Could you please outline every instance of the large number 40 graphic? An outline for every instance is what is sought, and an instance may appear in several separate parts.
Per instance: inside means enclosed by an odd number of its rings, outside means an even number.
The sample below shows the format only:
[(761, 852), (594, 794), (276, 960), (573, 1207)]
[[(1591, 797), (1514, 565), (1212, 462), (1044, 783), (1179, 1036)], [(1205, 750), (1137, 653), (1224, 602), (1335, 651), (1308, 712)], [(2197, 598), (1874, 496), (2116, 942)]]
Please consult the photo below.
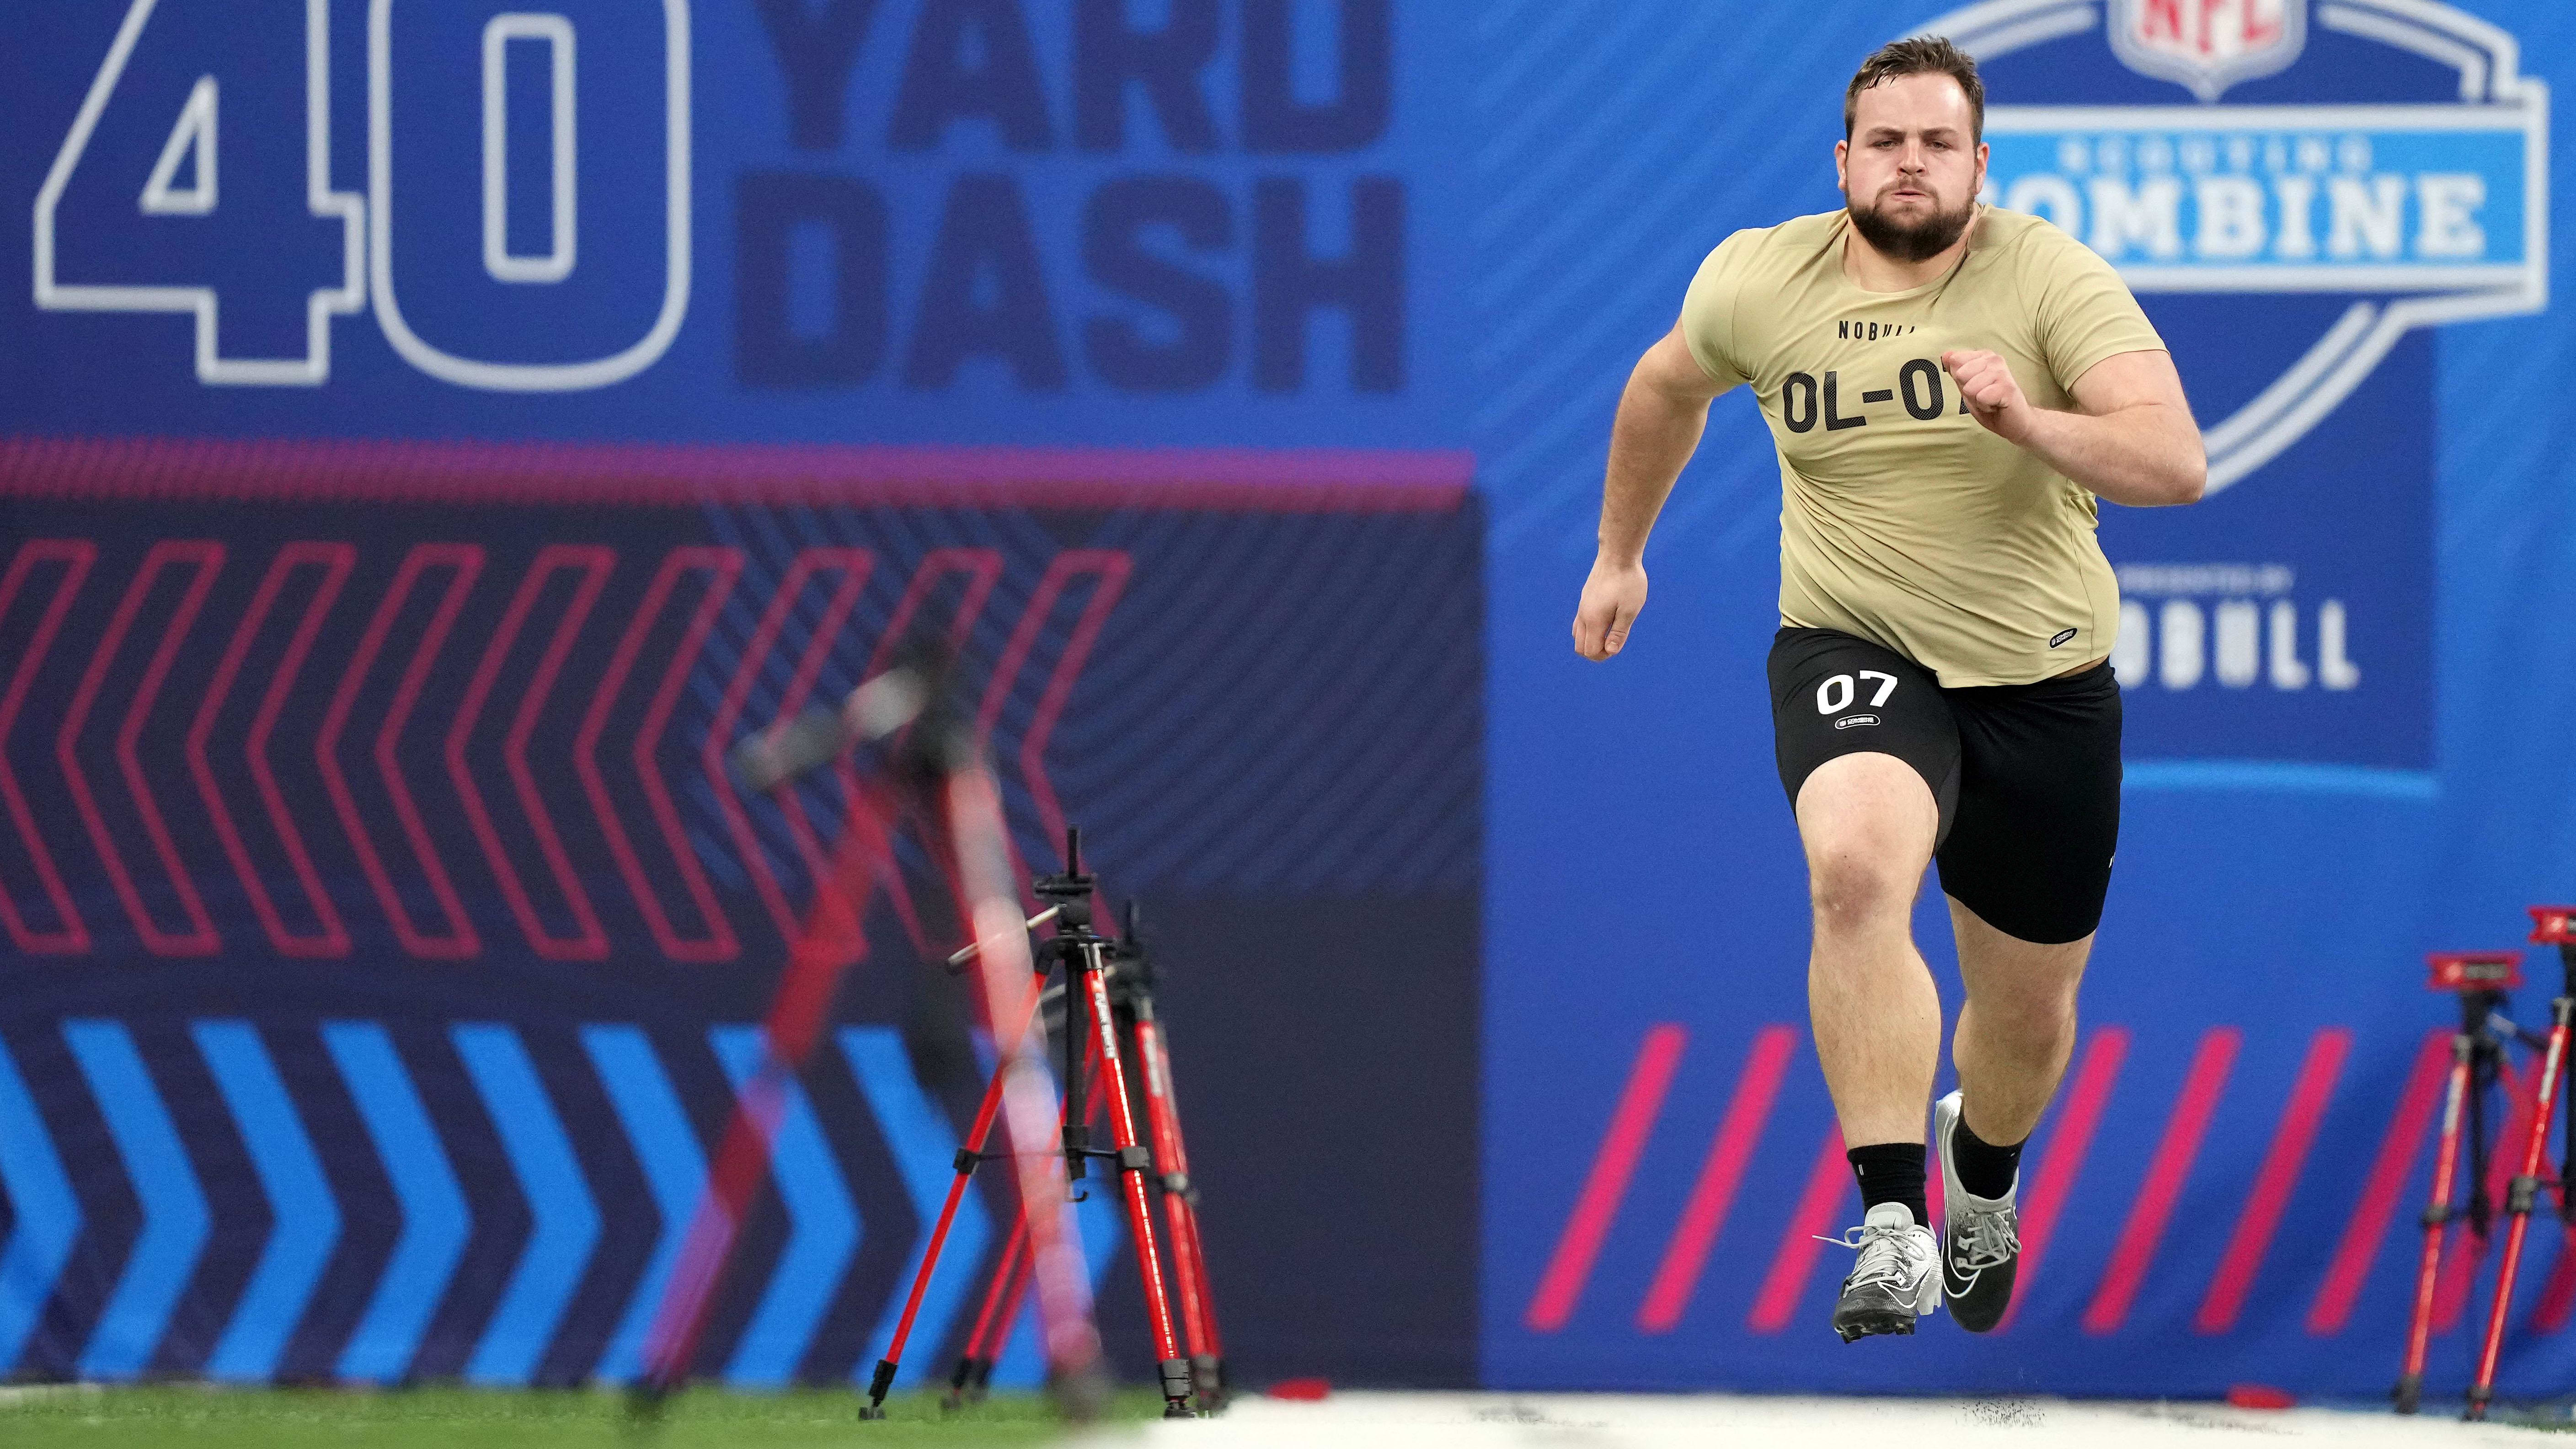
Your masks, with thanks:
[[(394, 0), (368, 0), (365, 193), (332, 190), (330, 0), (303, 0), (304, 217), (271, 186), (237, 202), (241, 188), (217, 183), (239, 167), (222, 160), (228, 147), (280, 146), (291, 126), (229, 123), (227, 94), (276, 107), (286, 89), (272, 76), (204, 74), (188, 90), (133, 204), (142, 219), (103, 199), (142, 173), (134, 120), (111, 107), (152, 106), (153, 81), (137, 81), (117, 96), (157, 9), (216, 53), (235, 58), (263, 40), (261, 25), (294, 15), (295, 0), (133, 0), (37, 195), (34, 219), (35, 300), (42, 310), (194, 314), (196, 375), (204, 384), (315, 385), (329, 380), (332, 317), (371, 307), (392, 350), (418, 370), (456, 385), (496, 391), (547, 392), (605, 387), (646, 369), (669, 348), (687, 312), (691, 266), (690, 25), (688, 0), (641, 0), (639, 20), (658, 10), (663, 54), (657, 81), (665, 126), (662, 186), (663, 273), (642, 334), (606, 356), (544, 361), (471, 357), (428, 340), (403, 309), (396, 269)], [(574, 19), (563, 13), (495, 12), (481, 30), (481, 274), (504, 285), (557, 286), (574, 273), (579, 225)], [(286, 238), (315, 219), (337, 222), (337, 280), (302, 293), (302, 356), (253, 356), (225, 346), (224, 289), (203, 272), (295, 249)], [(508, 220), (507, 52), (514, 41), (542, 44), (549, 60), (544, 155), (551, 214), (542, 251), (514, 250)], [(494, 331), (517, 312), (484, 299), (466, 308), (467, 334), (488, 347), (513, 343)], [(154, 232), (168, 218), (217, 218), (236, 223), (222, 231)], [(200, 258), (184, 283), (164, 280), (182, 247)], [(274, 286), (256, 289), (248, 300), (282, 302)], [(447, 0), (414, 0), (434, 16)], [(115, 139), (96, 147), (104, 116)], [(452, 314), (459, 299), (451, 286), (443, 295)], [(255, 221), (234, 214), (266, 205)], [(154, 42), (183, 50), (186, 39)]]
[[(160, 0), (134, 0), (36, 197), (33, 241), (36, 303), (47, 310), (195, 314), (195, 371), (207, 384), (314, 385), (328, 380), (331, 316), (356, 312), (364, 305), (365, 200), (358, 194), (331, 190), (328, 0), (303, 0), (306, 202), (311, 217), (339, 220), (341, 231), (341, 276), (336, 285), (312, 289), (305, 298), (304, 355), (293, 357), (227, 355), (222, 340), (222, 299), (212, 283), (65, 283), (58, 276), (57, 213)], [(144, 217), (206, 217), (218, 210), (219, 159), (224, 150), (220, 77), (209, 73), (191, 87), (136, 203)], [(175, 185), (183, 166), (192, 174), (186, 187)]]

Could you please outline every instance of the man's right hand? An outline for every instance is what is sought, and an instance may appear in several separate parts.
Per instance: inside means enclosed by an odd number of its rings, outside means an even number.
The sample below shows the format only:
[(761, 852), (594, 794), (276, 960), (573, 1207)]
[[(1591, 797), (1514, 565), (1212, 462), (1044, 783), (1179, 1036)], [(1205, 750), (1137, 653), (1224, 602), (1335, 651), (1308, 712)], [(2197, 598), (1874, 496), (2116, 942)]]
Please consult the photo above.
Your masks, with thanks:
[(1584, 587), (1572, 628), (1576, 650), (1585, 658), (1597, 661), (1606, 660), (1620, 653), (1648, 594), (1648, 579), (1641, 563), (1622, 563), (1598, 556)]

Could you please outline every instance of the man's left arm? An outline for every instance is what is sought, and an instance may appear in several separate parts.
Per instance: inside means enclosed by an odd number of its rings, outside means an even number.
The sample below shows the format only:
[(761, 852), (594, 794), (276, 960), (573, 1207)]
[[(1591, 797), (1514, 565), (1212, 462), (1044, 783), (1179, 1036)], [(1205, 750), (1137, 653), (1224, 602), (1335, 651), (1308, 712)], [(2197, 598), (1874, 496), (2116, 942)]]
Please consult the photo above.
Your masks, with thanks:
[(2002, 357), (1990, 351), (1953, 350), (1941, 359), (1980, 423), (2004, 439), (2039, 456), (2071, 481), (2112, 502), (2144, 508), (2198, 502), (2206, 488), (2207, 469), (2204, 445), (2169, 352), (2145, 350), (2113, 354), (2090, 367), (2070, 388), (2078, 410), (2064, 413), (2031, 405)]

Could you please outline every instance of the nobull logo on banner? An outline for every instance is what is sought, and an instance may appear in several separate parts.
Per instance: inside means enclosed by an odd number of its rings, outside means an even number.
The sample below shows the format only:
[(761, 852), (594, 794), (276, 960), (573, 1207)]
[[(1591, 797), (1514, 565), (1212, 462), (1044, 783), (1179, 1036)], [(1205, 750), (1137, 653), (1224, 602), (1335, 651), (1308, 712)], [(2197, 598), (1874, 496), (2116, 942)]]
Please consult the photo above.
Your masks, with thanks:
[(2427, 0), (2028, 0), (1963, 9), (1924, 25), (1976, 54), (1988, 80), (1989, 203), (2046, 217), (2116, 264), (2173, 350), (2209, 444), (2211, 498), (2192, 510), (2110, 512), (2102, 539), (2123, 580), (2123, 628), (2114, 660), (2130, 695), (2130, 750), (2134, 758), (2260, 760), (2419, 773), (2431, 765), (2431, 509), (2435, 398), (2427, 329), (2451, 322), (2537, 312), (2547, 300), (2547, 93), (2520, 71), (2516, 39), (2489, 23)]

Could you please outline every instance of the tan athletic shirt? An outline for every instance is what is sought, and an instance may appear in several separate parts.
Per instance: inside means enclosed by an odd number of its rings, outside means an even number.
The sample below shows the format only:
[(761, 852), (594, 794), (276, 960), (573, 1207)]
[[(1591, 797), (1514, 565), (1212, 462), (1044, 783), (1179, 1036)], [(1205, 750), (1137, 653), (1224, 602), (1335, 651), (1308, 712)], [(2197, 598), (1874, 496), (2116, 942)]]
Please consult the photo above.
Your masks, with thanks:
[(1848, 216), (1838, 211), (1737, 232), (1709, 254), (1688, 291), (1680, 327), (1701, 368), (1725, 388), (1750, 382), (1778, 446), (1783, 487), (1780, 614), (1785, 625), (1845, 631), (1894, 650), (1932, 671), (1944, 687), (2020, 684), (2051, 677), (2111, 652), (2119, 625), (2117, 583), (2096, 542), (2096, 497), (1975, 421), (1938, 359), (1948, 349), (1987, 349), (2002, 355), (2033, 406), (2069, 411), (2072, 385), (2105, 357), (2166, 347), (2110, 264), (2051, 222), (1988, 206), (1977, 217), (1965, 258), (1942, 279), (1902, 292), (1865, 292), (1842, 269)]

